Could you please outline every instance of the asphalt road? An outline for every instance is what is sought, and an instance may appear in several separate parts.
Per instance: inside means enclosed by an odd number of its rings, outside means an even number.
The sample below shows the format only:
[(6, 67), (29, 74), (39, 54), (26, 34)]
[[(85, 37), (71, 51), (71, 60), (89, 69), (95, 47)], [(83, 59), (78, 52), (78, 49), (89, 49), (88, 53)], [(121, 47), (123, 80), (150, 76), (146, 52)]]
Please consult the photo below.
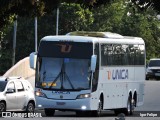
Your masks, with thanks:
[[(135, 112), (136, 111), (140, 111), (138, 112), (137, 112), (131, 117), (126, 116), (124, 119), (119, 119), (122, 120), (156, 120), (160, 120), (160, 81), (146, 81), (145, 88), (145, 92), (144, 105), (140, 107), (136, 108)], [(56, 111), (54, 117), (45, 117), (44, 112), (42, 111), (35, 111), (41, 115), (43, 116), (41, 118), (40, 116), (37, 118), (35, 117), (31, 118), (27, 118), (27, 119), (28, 120), (39, 120), (37, 119), (43, 120), (86, 120), (84, 119), (93, 120), (116, 120), (114, 119), (118, 117), (116, 116), (115, 116), (113, 112), (109, 111), (104, 111), (102, 115), (103, 116), (98, 118), (96, 117), (76, 117), (76, 116), (75, 112), (64, 112)], [(2, 120), (14, 120), (23, 119), (19, 117), (17, 117), (13, 118), (2, 118)], [(140, 117), (146, 115), (148, 117)], [(26, 118), (22, 118), (25, 119), (26, 119)], [(156, 117), (153, 117), (154, 116)]]
[(160, 111), (160, 81), (146, 81), (145, 84), (145, 90), (144, 105), (142, 106), (137, 108), (136, 110), (143, 111)]

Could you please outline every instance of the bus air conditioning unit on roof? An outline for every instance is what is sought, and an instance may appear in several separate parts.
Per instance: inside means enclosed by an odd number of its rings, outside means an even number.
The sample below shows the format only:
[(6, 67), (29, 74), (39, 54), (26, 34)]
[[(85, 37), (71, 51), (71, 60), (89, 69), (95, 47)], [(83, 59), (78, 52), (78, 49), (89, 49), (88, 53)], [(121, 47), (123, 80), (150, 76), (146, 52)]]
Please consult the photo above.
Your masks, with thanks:
[(108, 38), (115, 38), (120, 39), (125, 38), (121, 35), (116, 33), (108, 32), (95, 32), (81, 31), (74, 31), (76, 32), (71, 32), (66, 35), (73, 36), (84, 36), (95, 37)]

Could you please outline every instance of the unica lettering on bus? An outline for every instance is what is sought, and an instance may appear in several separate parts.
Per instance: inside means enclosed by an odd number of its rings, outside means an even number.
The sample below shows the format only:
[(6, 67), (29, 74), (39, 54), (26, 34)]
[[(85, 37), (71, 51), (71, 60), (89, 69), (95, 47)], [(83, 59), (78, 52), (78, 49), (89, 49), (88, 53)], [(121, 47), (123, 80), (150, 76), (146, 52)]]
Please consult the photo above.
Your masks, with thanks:
[(112, 73), (111, 71), (107, 71), (108, 75), (108, 80), (110, 80), (112, 76), (113, 81), (114, 80), (121, 79), (128, 79), (128, 69), (119, 69), (121, 70), (115, 69), (117, 70), (112, 70)]

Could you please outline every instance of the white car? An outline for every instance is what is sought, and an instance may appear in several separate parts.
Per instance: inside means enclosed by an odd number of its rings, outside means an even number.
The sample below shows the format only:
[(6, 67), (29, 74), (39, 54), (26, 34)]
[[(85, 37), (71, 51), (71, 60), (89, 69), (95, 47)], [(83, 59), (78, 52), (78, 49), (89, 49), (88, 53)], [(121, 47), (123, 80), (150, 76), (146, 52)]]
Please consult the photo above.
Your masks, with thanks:
[(153, 58), (155, 59), (150, 59), (148, 65), (147, 63), (146, 74), (146, 80), (155, 79), (156, 80), (160, 80), (160, 58)]
[(33, 88), (29, 82), (23, 78), (21, 77), (10, 77), (8, 78), (0, 77), (0, 114), (5, 111), (19, 111), (34, 112), (35, 106), (35, 97)]

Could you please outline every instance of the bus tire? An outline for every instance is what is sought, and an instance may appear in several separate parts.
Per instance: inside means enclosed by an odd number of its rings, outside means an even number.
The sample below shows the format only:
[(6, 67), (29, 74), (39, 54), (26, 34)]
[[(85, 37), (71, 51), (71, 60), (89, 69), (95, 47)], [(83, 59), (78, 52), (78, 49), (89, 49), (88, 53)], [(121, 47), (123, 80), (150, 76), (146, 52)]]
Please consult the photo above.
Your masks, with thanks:
[(54, 116), (55, 110), (50, 108), (45, 108), (44, 111), (46, 116)]
[(102, 115), (103, 105), (103, 103), (101, 99), (99, 99), (98, 105), (98, 109), (97, 110), (92, 112), (92, 116), (99, 117)]
[(124, 113), (127, 115), (133, 115), (135, 106), (134, 98), (133, 100), (130, 96), (128, 99), (127, 106), (127, 108), (124, 108)]

